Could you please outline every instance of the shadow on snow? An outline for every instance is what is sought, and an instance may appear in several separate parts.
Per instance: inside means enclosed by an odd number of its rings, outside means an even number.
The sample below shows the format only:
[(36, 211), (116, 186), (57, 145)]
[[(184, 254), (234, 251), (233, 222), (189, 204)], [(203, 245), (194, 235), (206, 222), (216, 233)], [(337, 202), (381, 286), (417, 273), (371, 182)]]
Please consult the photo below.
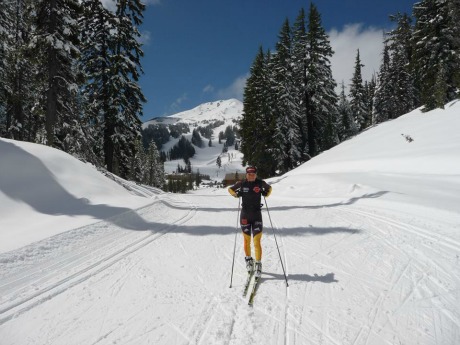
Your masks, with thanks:
[[(126, 229), (141, 231), (166, 231), (174, 233), (187, 233), (200, 236), (206, 235), (234, 233), (237, 229), (233, 227), (215, 225), (209, 226), (193, 226), (156, 223), (147, 221), (133, 210), (125, 207), (118, 207), (102, 204), (91, 204), (85, 199), (77, 198), (66, 190), (56, 179), (54, 175), (38, 158), (17, 146), (11, 143), (0, 141), (0, 152), (2, 152), (2, 161), (9, 163), (0, 165), (0, 191), (12, 199), (24, 202), (40, 213), (52, 215), (66, 215), (70, 216), (87, 215), (97, 219), (109, 222)], [(316, 235), (323, 235), (333, 233), (358, 233), (362, 230), (340, 227), (324, 228), (314, 227), (298, 227), (294, 228), (284, 228), (275, 233), (287, 236)], [(311, 206), (277, 206), (269, 209), (273, 211), (283, 211), (295, 209), (314, 209), (326, 207), (333, 207), (352, 204), (363, 198), (376, 198), (388, 192), (379, 192), (361, 196), (337, 203)], [(207, 208), (197, 207), (196, 211), (213, 212), (226, 212), (234, 210), (236, 214), (237, 209)], [(176, 209), (190, 210), (192, 208), (185, 206), (167, 205)], [(79, 183), (77, 175), (75, 183)], [(268, 228), (269, 234), (272, 229)], [(16, 181), (21, 181), (19, 185)]]
[[(288, 274), (287, 278), (289, 283), (293, 281), (310, 282), (333, 283), (337, 283), (339, 281), (335, 277), (335, 273), (328, 273), (324, 275), (313, 274), (313, 276), (306, 274)], [(284, 281), (285, 279), (283, 274), (279, 274), (267, 272), (263, 272), (261, 282), (265, 281), (274, 280), (280, 280)]]

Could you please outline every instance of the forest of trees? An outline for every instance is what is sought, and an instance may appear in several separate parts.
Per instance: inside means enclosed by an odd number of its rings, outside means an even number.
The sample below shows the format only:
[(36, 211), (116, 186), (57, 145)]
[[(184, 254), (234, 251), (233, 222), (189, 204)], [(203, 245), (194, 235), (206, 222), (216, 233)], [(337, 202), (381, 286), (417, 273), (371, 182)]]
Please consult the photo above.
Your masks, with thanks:
[(330, 60), (333, 54), (328, 37), (321, 23), (321, 17), (314, 3), (309, 6), (308, 18), (302, 8), (292, 27), (287, 19), (282, 25), (274, 52), (260, 48), (253, 62), (244, 92), (244, 113), (240, 124), (241, 150), (244, 155), (244, 162), (258, 167), (258, 173), (262, 178), (284, 173), (324, 151), (371, 126), (397, 117), (419, 107), (426, 111), (443, 106), (448, 102), (459, 97), (460, 83), (460, 0), (423, 0), (413, 5), (413, 16), (399, 13), (390, 17), (396, 28), (384, 34), (384, 46), (380, 70), (370, 81), (363, 81), (361, 71), (363, 63), (357, 50), (352, 80), (349, 86), (349, 94), (345, 95), (345, 85), (343, 80), (340, 95), (335, 94), (336, 83), (332, 76)]
[[(169, 153), (159, 151), (170, 135), (178, 139), (188, 128), (174, 125), (167, 129), (161, 125), (149, 127), (142, 132), (140, 119), (145, 98), (138, 82), (142, 72), (141, 59), (143, 55), (138, 27), (142, 24), (145, 5), (139, 0), (114, 0), (117, 9), (111, 11), (103, 7), (99, 0), (0, 0), (0, 137), (49, 145), (64, 151), (125, 178), (161, 187), (164, 182), (163, 162), (168, 156), (193, 157), (193, 146), (183, 137)], [(312, 3), (307, 14), (302, 8), (292, 26), (287, 18), (282, 24), (274, 51), (259, 49), (251, 67), (244, 91), (244, 113), (240, 124), (219, 135), (219, 140), (225, 137), (228, 145), (235, 140), (244, 155), (244, 164), (256, 165), (261, 178), (284, 173), (371, 126), (397, 117), (423, 105), (423, 110), (431, 110), (459, 97), (460, 79), (460, 0), (423, 0), (414, 4), (412, 15), (398, 14), (391, 16), (395, 28), (385, 34), (380, 70), (369, 80), (363, 80), (361, 70), (364, 63), (357, 49), (352, 81), (341, 81), (341, 93), (336, 93), (337, 84), (332, 75), (330, 59), (334, 54), (316, 6)], [(211, 134), (218, 122), (198, 129), (192, 135), (196, 146), (204, 146), (201, 135), (212, 145)], [(350, 92), (345, 93), (345, 82)]]
[[(142, 109), (145, 99), (138, 82), (142, 69), (140, 60), (143, 55), (139, 41), (140, 34), (137, 27), (142, 23), (145, 6), (140, 0), (116, 0), (116, 11), (111, 11), (103, 7), (100, 1), (84, 0), (14, 0), (0, 2), (0, 136), (12, 139), (44, 144), (60, 149), (125, 178), (130, 178), (140, 182), (153, 181), (152, 170), (151, 164), (160, 164), (157, 147), (147, 142), (145, 148), (139, 144), (141, 139), (141, 121)], [(139, 156), (147, 160), (139, 165)]]

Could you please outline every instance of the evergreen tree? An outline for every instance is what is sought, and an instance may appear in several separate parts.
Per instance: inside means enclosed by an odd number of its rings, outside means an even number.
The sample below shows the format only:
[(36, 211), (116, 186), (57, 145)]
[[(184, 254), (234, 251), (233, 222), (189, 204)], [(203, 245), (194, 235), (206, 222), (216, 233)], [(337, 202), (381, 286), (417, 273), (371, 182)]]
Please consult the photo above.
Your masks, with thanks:
[(377, 84), (374, 99), (373, 123), (380, 123), (386, 121), (392, 117), (392, 112), (395, 107), (393, 103), (394, 102), (393, 95), (394, 92), (390, 70), (390, 64), (389, 45), (385, 44), (384, 46), (382, 63), (381, 63), (377, 79)]
[(202, 182), (202, 177), (200, 173), (199, 169), (197, 169), (197, 172), (195, 176), (195, 183), (198, 188)]
[(2, 5), (2, 11), (0, 11), (0, 137), (7, 136), (7, 129), (10, 121), (6, 106), (7, 98), (6, 75), (7, 75), (8, 67), (6, 63), (6, 59), (7, 53), (10, 47), (7, 41), (9, 28), (10, 25), (9, 18), (11, 18), (11, 12), (12, 10), (10, 4), (2, 4), (5, 2), (1, 0), (0, 4)]
[(131, 163), (129, 179), (130, 180), (138, 182), (144, 182), (144, 176), (146, 175), (147, 167), (147, 157), (142, 144), (142, 140), (138, 139), (135, 144), (136, 148), (135, 154), (131, 158)]
[(370, 118), (369, 123), (372, 124), (372, 115), (374, 107), (374, 101), (377, 83), (375, 74), (374, 74), (371, 79), (370, 81), (366, 81), (365, 84), (365, 93), (366, 91), (365, 102), (367, 107), (367, 111), (369, 115)]
[(232, 146), (234, 145), (235, 141), (235, 134), (232, 127), (231, 126), (227, 126), (225, 130), (225, 131), (224, 135), (226, 139), (226, 143), (227, 147)]
[(194, 129), (192, 133), (192, 136), (191, 143), (200, 148), (203, 146), (203, 142), (199, 132), (198, 130)]
[[(413, 60), (414, 69), (418, 70), (417, 83), (420, 88), (420, 100), (426, 111), (439, 107), (443, 107), (445, 103), (458, 97), (457, 93), (460, 86), (460, 62), (459, 45), (460, 27), (458, 23), (459, 0), (422, 0), (414, 6), (413, 13), (416, 20), (412, 41), (414, 45)], [(439, 91), (440, 86), (444, 95)]]
[(114, 93), (110, 78), (113, 73), (113, 58), (115, 23), (115, 17), (113, 13), (103, 7), (100, 1), (82, 0), (82, 6), (84, 10), (79, 22), (82, 40), (81, 49), (80, 68), (85, 74), (86, 81), (82, 90), (82, 95), (85, 104), (83, 122), (87, 132), (94, 140), (93, 149), (96, 155), (101, 157), (109, 171), (113, 171), (113, 151), (109, 143), (114, 133), (114, 119), (116, 115), (113, 98), (118, 96)]
[(307, 83), (307, 59), (306, 61), (307, 53), (306, 51), (307, 43), (306, 18), (304, 9), (302, 7), (292, 29), (292, 50), (293, 74), (294, 82), (298, 90), (297, 98), (299, 112), (298, 125), (301, 143), (299, 149), (301, 153), (301, 157), (300, 161), (303, 162), (307, 160), (308, 153), (307, 130), (307, 118), (306, 99), (307, 91), (306, 87)]
[(328, 37), (321, 23), (321, 17), (315, 5), (310, 5), (307, 39), (307, 66), (305, 99), (306, 105), (306, 111), (308, 134), (308, 151), (311, 157), (315, 156), (323, 150), (330, 148), (333, 143), (338, 144), (337, 130), (335, 126), (338, 117), (337, 100), (337, 96), (335, 92), (336, 83), (332, 75), (331, 65), (329, 59), (333, 54)]
[(30, 44), (37, 59), (38, 72), (43, 78), (43, 97), (38, 99), (38, 107), (42, 109), (45, 116), (46, 142), (49, 146), (64, 147), (64, 141), (69, 134), (68, 129), (74, 126), (76, 120), (75, 107), (78, 87), (76, 70), (74, 66), (79, 54), (79, 32), (77, 22), (81, 7), (78, 0), (38, 0), (35, 5), (36, 17), (34, 38)]
[(371, 124), (370, 115), (367, 108), (365, 100), (365, 91), (363, 83), (361, 70), (364, 65), (361, 62), (360, 58), (359, 49), (356, 56), (355, 65), (351, 86), (350, 87), (350, 101), (352, 113), (359, 131), (361, 131)]
[(141, 137), (141, 122), (139, 118), (142, 114), (142, 108), (143, 104), (146, 100), (138, 83), (139, 78), (142, 71), (140, 59), (143, 55), (139, 41), (140, 34), (137, 28), (142, 24), (143, 14), (146, 6), (139, 0), (117, 0), (117, 7), (116, 11), (114, 53), (112, 62), (113, 68), (113, 72), (110, 82), (117, 97), (113, 97), (113, 106), (116, 117), (110, 119), (110, 123), (114, 124), (113, 130), (106, 146), (106, 152), (110, 154), (113, 149), (119, 163), (120, 173), (122, 177), (127, 175), (129, 171), (129, 157), (135, 154), (135, 148), (134, 144), (137, 139)]
[(169, 157), (171, 160), (178, 159), (184, 159), (186, 162), (189, 158), (193, 157), (196, 151), (190, 141), (183, 136), (181, 136), (180, 140), (172, 147), (169, 153)]
[[(32, 25), (32, 1), (17, 0), (9, 3), (2, 4), (2, 10), (0, 16), (0, 104), (0, 133), (17, 140), (34, 141), (36, 132), (32, 111), (35, 102), (36, 86), (34, 82), (35, 71), (29, 47), (31, 41)], [(1, 128), (3, 121), (3, 131)]]
[(244, 109), (243, 116), (240, 122), (240, 131), (241, 139), (240, 150), (244, 154), (243, 165), (250, 164), (258, 167), (258, 172), (259, 176), (263, 177), (274, 176), (276, 169), (276, 162), (274, 158), (274, 144), (272, 139), (275, 123), (273, 112), (273, 98), (270, 91), (270, 72), (268, 67), (271, 57), (270, 53), (264, 54), (261, 46), (251, 68), (251, 72), (244, 89), (243, 101)]
[(291, 53), (291, 34), (288, 20), (286, 18), (279, 35), (279, 40), (276, 45), (276, 51), (271, 61), (273, 95), (276, 101), (275, 114), (276, 112), (276, 124), (273, 139), (275, 143), (275, 157), (277, 164), (277, 170), (284, 173), (295, 167), (301, 158), (300, 146), (301, 148), (301, 135), (299, 125), (300, 119), (298, 96), (299, 93), (296, 88)]
[(392, 100), (391, 118), (395, 118), (414, 109), (416, 100), (416, 95), (413, 76), (409, 67), (412, 55), (411, 34), (412, 36), (411, 18), (406, 14), (402, 15), (398, 13), (397, 15), (391, 17), (392, 21), (397, 22), (397, 28), (388, 34), (387, 42), (389, 43), (391, 52), (391, 60), (389, 68), (390, 75), (389, 78), (393, 90), (392, 95)]
[(338, 132), (339, 140), (343, 141), (357, 133), (357, 128), (354, 121), (351, 110), (351, 107), (345, 93), (345, 86), (343, 81), (341, 87), (341, 92), (339, 96), (338, 109), (339, 117)]
[[(450, 38), (453, 50), (456, 52), (456, 57), (454, 65), (460, 65), (460, 11), (460, 0), (450, 0), (447, 2), (448, 10), (448, 21), (449, 31), (451, 34)], [(458, 67), (454, 74), (451, 78), (454, 87), (460, 88), (460, 71)], [(457, 98), (460, 96), (457, 92)]]

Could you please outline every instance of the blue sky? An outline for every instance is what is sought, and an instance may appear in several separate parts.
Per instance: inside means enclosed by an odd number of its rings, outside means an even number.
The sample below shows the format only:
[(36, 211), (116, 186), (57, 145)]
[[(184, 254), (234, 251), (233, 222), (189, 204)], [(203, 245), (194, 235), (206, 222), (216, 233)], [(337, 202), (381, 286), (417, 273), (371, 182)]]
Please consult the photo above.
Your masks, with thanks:
[[(242, 100), (242, 91), (250, 68), (260, 46), (273, 51), (283, 22), (287, 17), (292, 25), (302, 7), (308, 13), (310, 1), (290, 0), (146, 0), (147, 8), (144, 14), (144, 23), (140, 29), (142, 33), (144, 57), (141, 63), (145, 72), (140, 81), (147, 102), (144, 106), (143, 122), (153, 117), (169, 115), (193, 108), (202, 103), (221, 99), (236, 98)], [(400, 0), (318, 0), (314, 2), (321, 14), (323, 26), (330, 36), (331, 44), (335, 52), (334, 56), (331, 60), (333, 73), (338, 83), (349, 84), (353, 70), (356, 50), (360, 48), (364, 79), (369, 79), (374, 72), (378, 71), (381, 59), (382, 43), (382, 32), (392, 26), (388, 16), (400, 12), (412, 13), (413, 4), (418, 1)]]

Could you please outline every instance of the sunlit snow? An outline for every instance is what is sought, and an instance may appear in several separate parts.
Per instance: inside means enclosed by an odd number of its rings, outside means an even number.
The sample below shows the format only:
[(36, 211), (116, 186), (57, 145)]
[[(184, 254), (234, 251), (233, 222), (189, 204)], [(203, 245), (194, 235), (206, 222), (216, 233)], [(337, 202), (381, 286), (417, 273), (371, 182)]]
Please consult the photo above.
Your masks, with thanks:
[[(101, 174), (95, 168), (59, 151), (35, 144), (0, 139), (0, 341), (1, 345), (140, 344), (265, 344), (386, 344), (456, 345), (460, 340), (460, 102), (452, 102), (442, 109), (424, 113), (418, 110), (374, 127), (322, 154), (285, 175), (268, 179), (274, 191), (264, 204), (263, 268), (262, 281), (252, 309), (242, 295), (245, 272), (241, 236), (237, 223), (238, 202), (223, 189), (205, 188), (181, 195), (168, 193), (120, 180), (127, 188)], [(216, 175), (215, 158), (222, 146), (198, 149), (192, 165), (201, 171)], [(241, 169), (241, 155), (236, 155), (227, 171)], [(229, 289), (235, 240), (236, 247), (233, 286)], [(286, 288), (277, 242), (289, 283)]]

